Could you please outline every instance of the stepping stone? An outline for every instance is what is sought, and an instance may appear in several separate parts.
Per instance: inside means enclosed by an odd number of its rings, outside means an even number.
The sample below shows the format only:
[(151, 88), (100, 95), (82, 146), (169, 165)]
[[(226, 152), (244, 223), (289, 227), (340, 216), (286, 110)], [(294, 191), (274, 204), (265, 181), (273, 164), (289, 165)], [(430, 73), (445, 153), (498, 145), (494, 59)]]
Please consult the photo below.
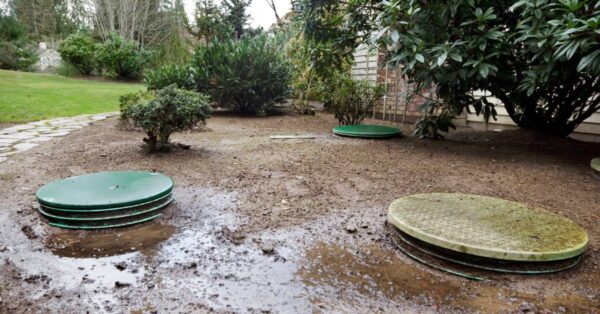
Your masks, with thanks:
[(8, 134), (4, 135), (0, 135), (0, 139), (15, 139), (20, 140), (29, 139), (37, 136), (38, 134), (35, 132), (20, 132), (18, 133)]
[(69, 131), (60, 131), (56, 132), (48, 133), (44, 134), (44, 136), (55, 137), (60, 137), (68, 135), (71, 132)]
[(10, 145), (19, 141), (20, 141), (20, 139), (8, 138), (0, 138), (0, 146), (10, 146)]
[(0, 134), (4, 134), (2, 135), (8, 134), (12, 134), (17, 133), (20, 131), (16, 129), (13, 128), (15, 127), (9, 127), (11, 128), (7, 128), (0, 130)]
[(49, 124), (49, 120), (43, 120), (39, 121), (31, 123), (32, 125), (39, 126), (48, 126)]
[(17, 152), (19, 152), (26, 151), (39, 145), (39, 144), (32, 143), (28, 143), (24, 142), (26, 143), (21, 143), (13, 145), (13, 148), (17, 150)]
[(28, 130), (35, 128), (35, 126), (31, 124), (24, 124), (22, 125), (17, 125), (10, 128), (10, 129), (19, 131)]
[(25, 142), (45, 142), (50, 141), (54, 138), (53, 137), (45, 136), (40, 136), (28, 140)]
[(15, 150), (11, 151), (5, 152), (0, 153), (0, 157), (6, 157), (17, 153), (17, 151), (13, 151)]
[(56, 129), (52, 127), (40, 126), (34, 129), (36, 130), (34, 131), (39, 132), (49, 132), (54, 130)]

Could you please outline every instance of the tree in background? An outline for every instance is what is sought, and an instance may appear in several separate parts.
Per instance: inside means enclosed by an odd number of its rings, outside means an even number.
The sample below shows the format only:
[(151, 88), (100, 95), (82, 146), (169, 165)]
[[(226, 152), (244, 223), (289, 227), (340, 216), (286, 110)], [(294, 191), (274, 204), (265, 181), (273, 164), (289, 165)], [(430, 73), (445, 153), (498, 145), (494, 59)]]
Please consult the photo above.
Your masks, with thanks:
[(244, 36), (254, 36), (262, 33), (262, 28), (253, 29), (248, 26), (249, 16), (246, 11), (252, 0), (225, 0), (221, 2), (221, 5), (217, 5), (215, 0), (197, 0), (195, 11), (196, 36), (201, 40), (207, 43), (214, 39), (225, 40), (231, 38), (239, 39)]
[(27, 38), (27, 29), (15, 16), (5, 15), (0, 11), (0, 69), (16, 70), (23, 71), (30, 71), (34, 70), (34, 66), (37, 61), (38, 56)]
[(195, 12), (196, 36), (201, 40), (207, 43), (215, 38), (225, 38), (229, 36), (229, 30), (225, 22), (224, 24), (225, 13), (222, 8), (215, 4), (214, 0), (198, 0), (196, 3)]
[(153, 28), (159, 29), (152, 26), (162, 23), (160, 14), (161, 8), (161, 0), (155, 0), (141, 1), (131, 0), (92, 0), (94, 9), (94, 30), (104, 41), (115, 34), (117, 34), (126, 40), (134, 40), (140, 43), (141, 48), (157, 41), (157, 35), (148, 30)]
[[(310, 2), (301, 0), (293, 2), (292, 11), (286, 15), (278, 26), (273, 31), (287, 38), (283, 49), (287, 52), (287, 56), (293, 65), (293, 89), (294, 93), (292, 105), (297, 112), (303, 114), (312, 114), (309, 104), (309, 100), (323, 100), (327, 105), (331, 102), (327, 99), (335, 93), (334, 89), (347, 73), (349, 75), (352, 58), (352, 49), (348, 49), (345, 53), (341, 53), (336, 45), (338, 39), (334, 37), (316, 39), (313, 33), (306, 33), (305, 26), (309, 17), (307, 7)], [(340, 13), (333, 10), (329, 13)], [(341, 19), (340, 15), (335, 19)]]
[(233, 30), (233, 38), (240, 38), (244, 35), (248, 25), (249, 16), (246, 12), (246, 10), (249, 6), (251, 4), (251, 0), (223, 0), (223, 5), (225, 12), (225, 21)]
[(19, 41), (26, 37), (27, 32), (26, 28), (13, 16), (5, 16), (0, 13), (0, 41)]
[(196, 43), (182, 0), (165, 1), (164, 7), (159, 14), (161, 16), (160, 23), (153, 24), (151, 31), (156, 34), (160, 34), (158, 41), (147, 47), (153, 50), (150, 67), (157, 68), (169, 64), (183, 65), (189, 61), (194, 47)]
[(70, 12), (69, 0), (9, 0), (8, 5), (14, 15), (27, 29), (29, 37), (34, 40), (45, 40), (49, 39), (62, 38), (77, 30), (78, 26), (72, 18)]
[(182, 0), (175, 0), (172, 4), (172, 8), (171, 10), (173, 13), (174, 20), (178, 27), (183, 28), (190, 30), (190, 25), (188, 17)]
[[(455, 114), (471, 109), (487, 118), (495, 115), (494, 104), (488, 100), (489, 95), (499, 99), (514, 122), (524, 128), (531, 128), (562, 136), (568, 135), (582, 122), (600, 109), (600, 43), (598, 39), (600, 24), (600, 1), (557, 0), (515, 1), (471, 1), (463, 0), (441, 1), (420, 1), (400, 0), (395, 2), (323, 0), (309, 2), (305, 9), (307, 17), (304, 29), (311, 39), (319, 41), (335, 40), (340, 56), (363, 42), (372, 42), (386, 52), (386, 62), (392, 66), (402, 66), (402, 73), (421, 90), (434, 88), (441, 101), (437, 105)], [(486, 91), (488, 96), (474, 97), (473, 92)]]

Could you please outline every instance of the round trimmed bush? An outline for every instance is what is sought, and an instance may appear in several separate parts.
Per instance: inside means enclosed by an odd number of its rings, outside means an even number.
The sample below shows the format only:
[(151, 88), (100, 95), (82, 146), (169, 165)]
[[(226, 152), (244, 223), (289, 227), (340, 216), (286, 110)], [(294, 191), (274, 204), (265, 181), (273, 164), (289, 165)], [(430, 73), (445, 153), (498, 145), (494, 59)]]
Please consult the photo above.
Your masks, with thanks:
[(166, 87), (158, 91), (155, 97), (139, 97), (137, 102), (123, 108), (124, 112), (122, 114), (133, 121), (134, 125), (141, 128), (146, 132), (147, 136), (144, 140), (147, 144), (148, 149), (151, 151), (157, 150), (168, 151), (170, 148), (169, 139), (172, 133), (190, 129), (200, 123), (204, 124), (211, 115), (212, 109), (208, 102), (208, 97), (197, 92), (180, 89), (173, 84)]
[(69, 36), (59, 46), (58, 51), (61, 56), (61, 58), (70, 64), (82, 74), (89, 75), (95, 70), (97, 65), (96, 52), (96, 46), (91, 36), (84, 33), (77, 33)]

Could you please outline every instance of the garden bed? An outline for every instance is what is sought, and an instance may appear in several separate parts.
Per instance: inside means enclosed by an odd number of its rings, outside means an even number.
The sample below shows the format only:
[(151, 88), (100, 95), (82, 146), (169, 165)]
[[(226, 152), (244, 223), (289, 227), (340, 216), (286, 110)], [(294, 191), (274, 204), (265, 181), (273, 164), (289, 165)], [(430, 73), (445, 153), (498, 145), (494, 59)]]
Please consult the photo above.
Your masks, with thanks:
[[(336, 121), (327, 113), (314, 116), (284, 116), (252, 118), (218, 115), (210, 120), (206, 129), (173, 135), (173, 141), (191, 145), (191, 149), (148, 155), (140, 146), (142, 133), (115, 128), (115, 117), (17, 155), (0, 165), (0, 256), (0, 311), (13, 312), (29, 310), (78, 312), (103, 310), (119, 312), (148, 311), (286, 312), (337, 311), (345, 312), (404, 311), (431, 312), (498, 312), (534, 310), (590, 312), (600, 307), (600, 227), (600, 182), (590, 175), (589, 160), (600, 155), (599, 145), (543, 138), (539, 135), (516, 131), (490, 132), (459, 131), (449, 136), (447, 141), (424, 141), (409, 137), (386, 140), (369, 140), (334, 137), (330, 132)], [(404, 195), (429, 192), (457, 192), (493, 196), (542, 207), (570, 218), (587, 230), (591, 244), (580, 265), (571, 271), (545, 276), (493, 276), (494, 281), (477, 283), (430, 270), (411, 261), (394, 248), (394, 230), (384, 223), (389, 203)], [(34, 209), (36, 189), (45, 183), (62, 177), (104, 170), (156, 170), (175, 179), (175, 202), (157, 222), (111, 232), (66, 231), (48, 226)], [(269, 135), (318, 134), (314, 139), (273, 140)]]

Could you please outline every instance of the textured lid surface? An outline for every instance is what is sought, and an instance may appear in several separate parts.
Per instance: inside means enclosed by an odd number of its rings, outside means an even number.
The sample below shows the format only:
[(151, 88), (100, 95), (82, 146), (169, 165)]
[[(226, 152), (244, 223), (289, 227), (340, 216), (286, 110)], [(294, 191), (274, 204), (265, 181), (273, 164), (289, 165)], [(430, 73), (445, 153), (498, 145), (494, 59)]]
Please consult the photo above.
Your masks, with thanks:
[(389, 221), (402, 231), (418, 239), (440, 247), (468, 254), (498, 259), (520, 261), (551, 261), (564, 259), (579, 255), (587, 248), (588, 240), (587, 233), (579, 226), (570, 220), (561, 216), (542, 209), (529, 207), (524, 204), (491, 197), (453, 193), (431, 193), (410, 195), (396, 200), (389, 206), (388, 217)]
[(133, 205), (139, 204), (159, 198), (171, 192), (173, 187), (172, 179), (162, 174), (142, 171), (122, 171), (117, 172), (104, 172), (82, 175), (59, 180), (49, 183), (42, 187), (35, 193), (39, 202), (46, 205), (60, 208), (81, 209), (97, 209)]
[(357, 137), (379, 138), (386, 137), (392, 137), (397, 136), (401, 134), (401, 130), (397, 128), (387, 126), (379, 125), (345, 125), (333, 128), (333, 133), (339, 135)]

